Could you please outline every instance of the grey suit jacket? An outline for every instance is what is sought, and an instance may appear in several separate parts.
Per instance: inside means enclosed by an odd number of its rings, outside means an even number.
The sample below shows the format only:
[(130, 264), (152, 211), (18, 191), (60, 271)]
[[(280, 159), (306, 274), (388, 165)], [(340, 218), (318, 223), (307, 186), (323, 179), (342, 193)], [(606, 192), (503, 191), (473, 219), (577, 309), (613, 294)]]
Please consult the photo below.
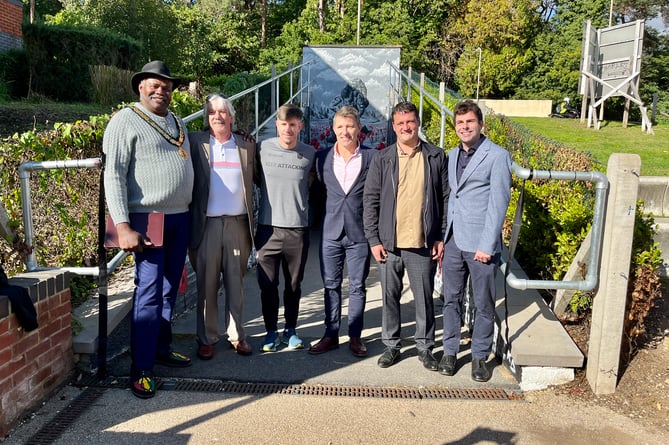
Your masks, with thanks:
[(486, 138), (478, 148), (458, 181), (457, 176), (457, 165), (459, 153), (459, 146), (451, 150), (448, 157), (448, 176), (451, 189), (448, 207), (447, 229), (445, 237), (452, 235), (459, 250), (470, 252), (480, 251), (492, 255), (501, 251), (501, 233), (510, 199), (511, 175), (511, 158), (509, 152)]
[[(190, 207), (191, 234), (189, 247), (195, 250), (199, 245), (202, 239), (205, 225), (210, 183), (210, 175), (211, 171), (209, 158), (210, 150), (210, 133), (202, 131), (189, 133), (189, 137), (194, 173), (193, 195)], [(241, 136), (232, 133), (238, 150), (241, 165), (244, 191), (244, 197), (246, 209), (249, 219), (249, 231), (253, 240), (254, 217), (253, 210), (253, 177), (255, 158), (255, 143), (246, 142)]]

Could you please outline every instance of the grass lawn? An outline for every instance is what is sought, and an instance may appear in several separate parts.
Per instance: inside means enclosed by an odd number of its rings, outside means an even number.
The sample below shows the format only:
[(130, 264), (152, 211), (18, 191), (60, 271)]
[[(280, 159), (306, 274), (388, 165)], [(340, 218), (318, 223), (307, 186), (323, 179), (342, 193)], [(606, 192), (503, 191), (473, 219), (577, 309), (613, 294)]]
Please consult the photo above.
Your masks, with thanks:
[(590, 153), (598, 163), (602, 164), (605, 170), (609, 156), (613, 153), (634, 153), (639, 155), (641, 159), (641, 173), (645, 176), (669, 176), (669, 124), (653, 126), (654, 136), (641, 131), (641, 126), (637, 123), (629, 124), (627, 128), (623, 128), (621, 122), (607, 121), (602, 122), (601, 129), (587, 128), (586, 124), (581, 124), (579, 119), (570, 119), (531, 117), (512, 117), (511, 120), (524, 126), (532, 132), (565, 144), (576, 149)]

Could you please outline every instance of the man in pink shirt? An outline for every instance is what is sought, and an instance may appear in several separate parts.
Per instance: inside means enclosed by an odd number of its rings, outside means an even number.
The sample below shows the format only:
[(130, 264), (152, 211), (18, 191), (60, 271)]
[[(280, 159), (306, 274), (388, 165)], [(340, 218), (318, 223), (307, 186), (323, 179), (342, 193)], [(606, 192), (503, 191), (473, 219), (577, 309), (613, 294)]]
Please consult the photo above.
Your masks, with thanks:
[(357, 109), (345, 105), (336, 112), (333, 121), (333, 130), (337, 138), (334, 148), (321, 154), (317, 162), (317, 172), (319, 180), (325, 185), (327, 195), (321, 245), (320, 249), (321, 271), (324, 287), (325, 321), (325, 334), (318, 342), (309, 348), (309, 354), (321, 354), (338, 347), (341, 316), (342, 296), (341, 287), (345, 260), (348, 268), (349, 283), (348, 324), (349, 348), (355, 357), (366, 357), (367, 349), (361, 337), (366, 299), (366, 290), (365, 281), (369, 272), (370, 260), (370, 252), (362, 224), (364, 184), (370, 162), (376, 151), (360, 145), (358, 137), (362, 128)]

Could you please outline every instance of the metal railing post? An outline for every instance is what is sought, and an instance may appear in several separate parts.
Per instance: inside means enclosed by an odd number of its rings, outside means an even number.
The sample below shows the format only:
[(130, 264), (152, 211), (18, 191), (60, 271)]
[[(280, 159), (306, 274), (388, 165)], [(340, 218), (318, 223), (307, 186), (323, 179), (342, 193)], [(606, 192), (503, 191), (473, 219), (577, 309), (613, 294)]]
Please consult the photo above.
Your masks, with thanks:
[(424, 88), (425, 74), (421, 72), (420, 74), (419, 95), (419, 119), (422, 124), (423, 120), (423, 102), (424, 98), (423, 94), (424, 92)]

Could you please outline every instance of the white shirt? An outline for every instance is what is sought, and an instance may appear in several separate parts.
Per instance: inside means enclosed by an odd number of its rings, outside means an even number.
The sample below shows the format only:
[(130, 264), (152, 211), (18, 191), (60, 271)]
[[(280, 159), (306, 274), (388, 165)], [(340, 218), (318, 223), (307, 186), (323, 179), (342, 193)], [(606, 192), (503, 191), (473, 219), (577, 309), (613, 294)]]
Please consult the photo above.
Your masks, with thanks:
[(222, 216), (233, 216), (246, 214), (241, 166), (238, 150), (233, 137), (222, 143), (218, 142), (214, 137), (210, 135), (210, 185), (207, 209), (207, 216), (213, 217)]

